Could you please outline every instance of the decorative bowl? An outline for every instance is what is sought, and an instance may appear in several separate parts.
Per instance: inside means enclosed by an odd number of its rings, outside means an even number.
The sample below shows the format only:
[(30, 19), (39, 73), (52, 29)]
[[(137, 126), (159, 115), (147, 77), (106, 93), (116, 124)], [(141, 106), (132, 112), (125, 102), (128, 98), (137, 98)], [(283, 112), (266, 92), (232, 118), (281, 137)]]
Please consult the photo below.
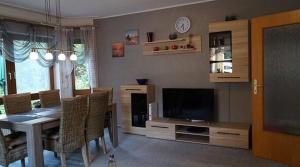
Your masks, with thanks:
[(148, 81), (148, 79), (136, 79), (137, 83), (140, 85), (146, 85)]

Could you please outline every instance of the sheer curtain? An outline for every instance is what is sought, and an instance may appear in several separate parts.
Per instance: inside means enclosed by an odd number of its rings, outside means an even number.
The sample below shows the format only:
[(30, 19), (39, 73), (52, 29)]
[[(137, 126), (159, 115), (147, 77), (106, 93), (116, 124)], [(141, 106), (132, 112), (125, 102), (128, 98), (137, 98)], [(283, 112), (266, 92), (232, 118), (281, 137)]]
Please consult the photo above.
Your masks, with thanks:
[[(18, 22), (7, 20), (0, 20), (0, 37), (3, 40), (2, 55), (5, 59), (17, 63), (22, 62), (29, 58), (29, 54), (32, 48), (43, 48), (47, 47), (51, 48), (55, 48), (56, 44), (55, 33), (54, 28), (52, 27), (43, 26), (20, 22)], [(46, 60), (44, 57), (44, 50), (38, 50), (38, 52), (40, 59), (37, 60), (41, 66), (46, 67), (50, 67), (55, 63), (56, 59), (50, 60)]]
[(80, 39), (81, 41), (84, 45), (84, 56), (80, 56), (79, 58), (79, 62), (77, 63), (84, 63), (81, 61), (87, 61), (88, 63), (88, 71), (90, 82), (90, 84), (91, 88), (95, 88), (97, 85), (97, 78), (96, 71), (98, 70), (96, 64), (95, 45), (95, 28), (90, 26), (88, 27), (81, 27), (80, 30)]
[(2, 56), (7, 60), (18, 63), (28, 59), (32, 48), (45, 48), (69, 50), (73, 50), (73, 44), (77, 41), (84, 45), (84, 51), (81, 53), (75, 53), (79, 56), (77, 62), (72, 62), (69, 60), (70, 52), (64, 52), (67, 57), (65, 61), (58, 61), (56, 57), (60, 53), (58, 52), (53, 53), (55, 59), (51, 60), (47, 60), (44, 58), (45, 54), (45, 50), (36, 50), (39, 54), (39, 59), (37, 60), (40, 65), (44, 67), (50, 67), (54, 65), (56, 69), (55, 78), (56, 88), (61, 89), (61, 97), (68, 97), (72, 96), (72, 72), (75, 64), (83, 64), (87, 62), (89, 78), (91, 87), (96, 87), (97, 83), (97, 78), (96, 71), (98, 70), (95, 64), (96, 60), (95, 49), (95, 30), (93, 26), (87, 26), (76, 28), (67, 28), (65, 27), (61, 29), (47, 26), (37, 25), (23, 22), (19, 22), (3, 19), (5, 20), (0, 20), (0, 39), (2, 39)]
[[(74, 66), (74, 65), (68, 58), (64, 61), (58, 61), (58, 63), (59, 73), (56, 77), (59, 81), (57, 86), (60, 90), (61, 96), (62, 98), (71, 97), (72, 97), (73, 93), (72, 92), (72, 73)], [(71, 50), (73, 45), (74, 39), (74, 29), (72, 28), (63, 28), (61, 31), (57, 29), (57, 34), (56, 34), (58, 41), (62, 41), (60, 42), (58, 42), (58, 47), (59, 46), (68, 50)], [(65, 53), (66, 57), (69, 57), (70, 55), (69, 51), (68, 53)]]
[[(78, 57), (77, 62), (76, 60), (75, 64), (85, 64), (87, 61), (88, 67), (88, 72), (90, 83), (90, 87), (93, 88), (97, 86), (97, 78), (96, 71), (98, 70), (96, 65), (95, 42), (95, 31), (94, 27), (90, 26), (83, 26), (85, 27), (75, 28), (63, 28), (62, 33), (63, 44), (63, 48), (67, 48), (69, 50), (73, 50), (73, 45), (76, 41), (80, 41), (80, 43), (84, 45), (84, 49), (81, 53), (76, 53)], [(68, 97), (72, 96), (72, 72), (74, 68), (74, 63), (67, 59), (66, 61), (60, 62), (59, 63), (59, 76), (60, 80), (59, 87), (61, 91), (61, 96), (64, 97)], [(67, 57), (70, 56), (68, 52)]]

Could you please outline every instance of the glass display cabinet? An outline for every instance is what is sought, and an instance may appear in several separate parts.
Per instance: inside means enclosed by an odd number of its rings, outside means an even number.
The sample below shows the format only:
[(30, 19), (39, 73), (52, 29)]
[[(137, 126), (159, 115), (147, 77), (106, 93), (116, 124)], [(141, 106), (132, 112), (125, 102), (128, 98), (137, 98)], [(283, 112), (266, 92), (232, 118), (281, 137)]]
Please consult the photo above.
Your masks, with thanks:
[(249, 45), (248, 47), (249, 39), (249, 34), (248, 30), (249, 25), (248, 20), (237, 20), (235, 21), (230, 21), (214, 23), (209, 24), (209, 37), (210, 73), (210, 82), (249, 82)]

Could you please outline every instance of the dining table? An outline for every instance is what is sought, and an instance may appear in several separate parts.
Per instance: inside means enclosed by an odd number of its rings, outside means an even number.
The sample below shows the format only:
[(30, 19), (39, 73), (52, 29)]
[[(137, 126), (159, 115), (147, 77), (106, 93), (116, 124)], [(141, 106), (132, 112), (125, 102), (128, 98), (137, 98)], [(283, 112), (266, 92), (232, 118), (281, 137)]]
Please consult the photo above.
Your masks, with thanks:
[[(9, 129), (15, 131), (20, 131), (26, 133), (27, 142), (28, 160), (28, 166), (33, 167), (43, 167), (44, 165), (43, 149), (42, 136), (42, 132), (45, 130), (57, 127), (59, 127), (60, 123), (61, 111), (61, 106), (54, 106), (56, 107), (44, 108), (35, 108), (28, 112), (18, 114), (8, 115), (0, 115), (0, 129)], [(110, 122), (109, 130), (110, 138), (113, 147), (117, 147), (118, 145), (117, 117), (116, 107), (115, 103), (109, 105), (108, 110), (109, 114), (108, 114)]]

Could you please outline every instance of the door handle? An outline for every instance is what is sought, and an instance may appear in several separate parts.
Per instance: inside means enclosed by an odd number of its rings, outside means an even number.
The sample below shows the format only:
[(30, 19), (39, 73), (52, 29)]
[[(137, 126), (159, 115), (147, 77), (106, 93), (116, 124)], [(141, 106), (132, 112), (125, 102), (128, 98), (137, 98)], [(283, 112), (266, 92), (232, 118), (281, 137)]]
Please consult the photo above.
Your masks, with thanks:
[(8, 72), (8, 76), (9, 80), (12, 80), (12, 73), (10, 72)]
[(258, 84), (258, 83), (257, 79), (254, 79), (253, 84), (253, 92), (256, 96), (257, 95), (258, 89), (258, 87), (263, 87), (263, 84)]

